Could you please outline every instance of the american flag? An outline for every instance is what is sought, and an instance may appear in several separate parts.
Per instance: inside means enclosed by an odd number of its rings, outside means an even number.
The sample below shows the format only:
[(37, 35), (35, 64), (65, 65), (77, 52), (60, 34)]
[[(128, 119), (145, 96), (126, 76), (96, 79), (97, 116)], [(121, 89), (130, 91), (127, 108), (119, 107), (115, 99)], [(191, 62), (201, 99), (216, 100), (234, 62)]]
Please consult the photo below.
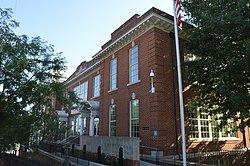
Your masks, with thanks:
[(175, 8), (177, 23), (177, 25), (180, 30), (182, 30), (182, 26), (181, 15), (181, 0), (175, 0)]

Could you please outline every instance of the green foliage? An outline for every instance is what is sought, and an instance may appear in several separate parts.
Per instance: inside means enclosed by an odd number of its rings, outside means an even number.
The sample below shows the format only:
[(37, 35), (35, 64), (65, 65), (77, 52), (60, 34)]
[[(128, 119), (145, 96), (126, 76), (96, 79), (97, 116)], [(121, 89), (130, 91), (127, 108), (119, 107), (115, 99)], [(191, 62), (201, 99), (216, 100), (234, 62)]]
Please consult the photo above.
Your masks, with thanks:
[(190, 36), (189, 42), (185, 43), (186, 51), (191, 55), (195, 55), (195, 58), (187, 62), (188, 74), (186, 78), (186, 84), (193, 84), (194, 94), (192, 103), (199, 106), (204, 105), (207, 107), (211, 108), (213, 114), (222, 113), (224, 120), (233, 118), (236, 122), (240, 118), (240, 127), (250, 126), (250, 100), (249, 96), (250, 90), (249, 64), (250, 60), (249, 56), (250, 50), (250, 15), (249, 0), (206, 0), (202, 1), (198, 0), (189, 0), (183, 2), (183, 8), (187, 14), (186, 21), (195, 26), (189, 30)]
[(61, 53), (55, 53), (52, 45), (50, 45), (39, 37), (30, 38), (25, 35), (16, 35), (12, 29), (18, 27), (18, 23), (13, 20), (11, 16), (12, 13), (10, 9), (0, 9), (0, 120), (0, 151), (7, 149), (19, 143), (27, 147), (30, 145), (30, 136), (34, 137), (39, 131), (43, 136), (45, 131), (52, 131), (49, 133), (53, 133), (54, 129), (58, 122), (55, 119), (51, 104), (51, 96), (56, 92), (62, 91), (63, 85), (58, 81), (61, 77), (61, 71), (66, 69), (64, 60), (61, 56)]

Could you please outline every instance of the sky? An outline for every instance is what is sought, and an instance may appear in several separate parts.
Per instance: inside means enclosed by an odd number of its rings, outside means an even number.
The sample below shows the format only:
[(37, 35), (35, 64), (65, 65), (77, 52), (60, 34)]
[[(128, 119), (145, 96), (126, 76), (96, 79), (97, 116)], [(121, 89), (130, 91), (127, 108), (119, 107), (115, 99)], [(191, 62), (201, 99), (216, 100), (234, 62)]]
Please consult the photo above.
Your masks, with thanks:
[(101, 46), (111, 39), (111, 33), (115, 30), (135, 14), (142, 15), (151, 8), (155, 7), (169, 14), (173, 15), (173, 4), (172, 0), (124, 0), (122, 1), (116, 0), (40, 0), (0, 0), (0, 8), (13, 8), (13, 17), (21, 26), (14, 31), (18, 34), (25, 34), (31, 37), (41, 36), (41, 38), (54, 46), (56, 52), (62, 52), (62, 57), (65, 57), (69, 71), (72, 72), (81, 62), (86, 60), (88, 61), (92, 59), (92, 56), (101, 50)]

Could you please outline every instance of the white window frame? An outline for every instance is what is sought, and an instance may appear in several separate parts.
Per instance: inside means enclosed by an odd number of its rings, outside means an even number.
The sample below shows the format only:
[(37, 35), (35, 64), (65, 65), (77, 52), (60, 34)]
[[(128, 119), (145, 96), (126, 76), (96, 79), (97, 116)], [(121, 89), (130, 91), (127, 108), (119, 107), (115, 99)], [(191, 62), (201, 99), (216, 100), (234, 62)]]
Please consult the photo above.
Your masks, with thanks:
[(117, 58), (113, 58), (110, 62), (110, 90), (113, 90), (117, 89)]
[[(134, 83), (139, 81), (139, 51), (138, 46), (136, 46), (132, 47), (129, 51), (129, 84)], [(136, 54), (134, 54), (134, 51), (136, 51)], [(135, 62), (133, 61), (136, 60)], [(137, 57), (134, 57), (135, 56)]]
[(88, 81), (85, 81), (85, 82), (79, 85), (74, 88), (74, 91), (78, 98), (79, 98), (84, 101), (86, 101), (88, 96)]
[(80, 86), (79, 85), (75, 87), (74, 90), (73, 90), (77, 97), (80, 97)]
[(100, 96), (100, 81), (101, 77), (100, 74), (96, 76), (93, 78), (93, 97), (97, 97)]
[[(197, 120), (198, 130), (198, 138), (191, 138), (190, 136), (190, 141), (204, 141), (221, 140), (239, 140), (239, 138), (237, 138), (237, 133), (236, 131), (235, 136), (230, 136), (230, 133), (228, 133), (228, 137), (223, 137), (222, 132), (222, 131), (224, 128), (224, 127), (218, 131), (218, 137), (213, 137), (214, 132), (213, 129), (217, 128), (211, 124), (216, 121), (218, 125), (219, 123), (220, 125), (220, 120), (217, 120), (210, 115), (209, 114), (208, 112), (201, 111), (201, 109), (198, 109), (197, 112), (193, 112), (197, 114), (197, 118), (189, 118), (189, 124), (190, 129), (192, 124), (190, 122), (191, 121)], [(208, 122), (208, 131), (209, 137), (202, 137), (202, 120), (204, 123), (204, 121)], [(204, 118), (202, 119), (201, 115), (207, 116), (207, 119)], [(190, 130), (189, 129), (190, 135), (194, 132)], [(218, 117), (221, 115), (215, 115)], [(229, 123), (232, 121), (228, 120)], [(229, 127), (231, 127), (230, 125)]]
[(80, 85), (80, 97), (83, 101), (87, 101), (88, 95), (88, 81), (86, 81)]
[[(116, 111), (116, 106), (117, 105), (113, 104), (109, 106), (109, 136), (116, 136), (116, 131), (117, 125), (116, 122), (117, 124), (116, 118), (117, 120), (116, 114), (117, 116)], [(115, 134), (113, 135), (111, 135), (112, 131), (111, 133), (111, 127), (115, 128)], [(112, 116), (111, 111), (114, 110), (115, 118), (116, 119), (112, 119), (111, 114)], [(115, 126), (112, 126), (111, 123), (115, 123)]]
[[(139, 99), (134, 99), (130, 101), (130, 129), (129, 136), (132, 137), (139, 137), (140, 136), (139, 131), (139, 126), (140, 122), (139, 124), (140, 120), (139, 122), (140, 116), (139, 116), (140, 112), (139, 103)], [(138, 102), (138, 117), (133, 119), (132, 118), (132, 110), (133, 112), (132, 107), (133, 102)], [(132, 121), (134, 120), (138, 120), (138, 131), (135, 131), (138, 133), (137, 136), (132, 136)]]

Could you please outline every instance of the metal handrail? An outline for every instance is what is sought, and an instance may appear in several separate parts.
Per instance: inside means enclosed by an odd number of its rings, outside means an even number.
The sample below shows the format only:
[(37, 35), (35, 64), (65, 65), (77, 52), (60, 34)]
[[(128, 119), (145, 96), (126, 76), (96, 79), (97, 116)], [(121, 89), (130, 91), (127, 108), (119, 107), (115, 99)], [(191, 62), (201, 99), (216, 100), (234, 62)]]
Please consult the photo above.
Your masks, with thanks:
[[(74, 136), (76, 135), (71, 135), (61, 141), (60, 142), (56, 142), (57, 144), (61, 144), (62, 143), (67, 144), (75, 140), (81, 136), (78, 135)], [(71, 137), (73, 137), (71, 136), (75, 137), (75, 138), (69, 141), (66, 141)], [(65, 142), (64, 143), (64, 141), (65, 141)]]

